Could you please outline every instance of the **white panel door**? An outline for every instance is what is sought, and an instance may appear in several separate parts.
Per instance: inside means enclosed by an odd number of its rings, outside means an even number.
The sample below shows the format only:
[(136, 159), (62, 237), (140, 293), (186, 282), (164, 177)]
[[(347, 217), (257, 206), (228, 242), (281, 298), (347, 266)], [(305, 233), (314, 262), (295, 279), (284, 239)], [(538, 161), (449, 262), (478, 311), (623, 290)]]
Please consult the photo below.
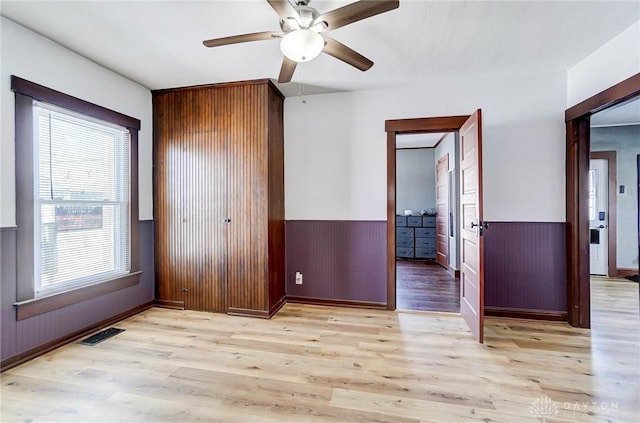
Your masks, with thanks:
[(590, 160), (589, 181), (589, 212), (591, 241), (590, 246), (590, 273), (596, 275), (608, 275), (608, 220), (609, 216), (608, 203), (608, 161), (600, 159)]

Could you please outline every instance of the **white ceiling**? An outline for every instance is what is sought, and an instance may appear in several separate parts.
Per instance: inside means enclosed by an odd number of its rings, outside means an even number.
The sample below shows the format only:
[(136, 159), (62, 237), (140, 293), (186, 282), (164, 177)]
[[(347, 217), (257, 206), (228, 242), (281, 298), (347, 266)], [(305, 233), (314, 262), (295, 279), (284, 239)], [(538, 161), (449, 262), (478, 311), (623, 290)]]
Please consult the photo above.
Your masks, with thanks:
[[(399, 9), (338, 29), (331, 35), (376, 62), (372, 69), (364, 73), (326, 55), (298, 67), (292, 82), (283, 88), (286, 95), (296, 95), (300, 89), (297, 83), (304, 82), (306, 93), (365, 89), (412, 83), (425, 79), (449, 79), (485, 76), (511, 76), (566, 70), (640, 18), (640, 1), (502, 1), (494, 2), (401, 0)], [(277, 78), (282, 57), (277, 39), (208, 49), (201, 44), (201, 40), (257, 31), (279, 30), (278, 17), (265, 0), (199, 1), (3, 1), (1, 5), (3, 15), (132, 80), (153, 89), (262, 78)], [(351, 2), (311, 0), (311, 5), (323, 13)]]
[(592, 127), (630, 125), (636, 125), (640, 124), (640, 98), (635, 99), (617, 106), (606, 109), (591, 116), (590, 122)]
[(446, 133), (425, 133), (423, 134), (401, 134), (396, 136), (396, 149), (417, 148), (430, 148), (435, 146)]

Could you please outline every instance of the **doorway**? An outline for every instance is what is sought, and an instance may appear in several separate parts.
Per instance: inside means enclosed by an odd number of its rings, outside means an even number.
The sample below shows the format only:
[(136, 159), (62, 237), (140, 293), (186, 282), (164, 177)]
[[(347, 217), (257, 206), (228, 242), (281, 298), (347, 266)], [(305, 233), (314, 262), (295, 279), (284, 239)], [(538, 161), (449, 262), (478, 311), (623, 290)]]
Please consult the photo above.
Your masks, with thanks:
[[(632, 101), (640, 96), (640, 74), (637, 74), (566, 110), (565, 114), (566, 126), (566, 196), (567, 218), (567, 276), (568, 320), (571, 325), (586, 328), (591, 327), (590, 288), (590, 246), (591, 234), (589, 226), (589, 166), (591, 142), (591, 117), (607, 109)], [(633, 270), (639, 269), (637, 260)]]
[(457, 132), (433, 133), (399, 134), (396, 139), (396, 307), (402, 310), (446, 312), (460, 313), (460, 285), (455, 273), (459, 274), (458, 257), (456, 249), (458, 234), (454, 229), (457, 218), (455, 200), (457, 196), (455, 172), (460, 168), (457, 164)]
[[(590, 239), (590, 275), (614, 276), (616, 272), (610, 273), (609, 262), (615, 262), (615, 254), (609, 254), (609, 246), (615, 247), (615, 225), (611, 226), (612, 217), (615, 216), (615, 209), (610, 206), (610, 195), (609, 182), (616, 174), (611, 175), (610, 171), (615, 165), (615, 152), (606, 152), (614, 154), (612, 160), (605, 156), (592, 151), (590, 160), (589, 173), (589, 217)], [(612, 182), (615, 187), (615, 178)]]
[(385, 130), (387, 134), (387, 279), (387, 309), (396, 310), (396, 145), (396, 136), (403, 134), (431, 133), (440, 132), (459, 132), (458, 144), (460, 155), (460, 192), (457, 199), (460, 211), (460, 220), (457, 226), (460, 236), (460, 313), (478, 342), (483, 343), (484, 313), (484, 241), (482, 234), (486, 226), (483, 220), (482, 191), (482, 117), (481, 110), (476, 110), (473, 115), (390, 120), (385, 121)]

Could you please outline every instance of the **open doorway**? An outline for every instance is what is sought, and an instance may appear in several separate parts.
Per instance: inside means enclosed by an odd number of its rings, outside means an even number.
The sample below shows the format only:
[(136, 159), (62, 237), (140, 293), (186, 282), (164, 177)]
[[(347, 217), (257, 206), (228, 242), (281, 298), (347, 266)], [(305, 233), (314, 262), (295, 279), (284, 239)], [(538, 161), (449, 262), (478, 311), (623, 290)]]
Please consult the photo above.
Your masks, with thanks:
[(460, 241), (459, 257), (460, 269), (460, 313), (478, 342), (482, 343), (484, 334), (484, 243), (483, 232), (488, 226), (483, 220), (482, 171), (482, 113), (480, 109), (467, 116), (455, 116), (386, 120), (385, 129), (387, 136), (387, 293), (387, 309), (396, 310), (396, 148), (396, 136), (407, 134), (458, 132), (459, 164), (459, 183), (460, 191), (457, 198), (460, 218), (457, 225)]
[[(567, 245), (568, 317), (571, 325), (587, 328), (591, 327), (591, 295), (592, 273), (604, 275), (595, 278), (622, 277), (627, 269), (619, 266), (621, 254), (631, 254), (631, 266), (628, 271), (634, 273), (638, 271), (638, 261), (640, 234), (636, 226), (639, 220), (637, 198), (630, 193), (633, 189), (637, 197), (638, 180), (622, 183), (620, 169), (622, 165), (619, 148), (610, 143), (614, 132), (623, 132), (622, 127), (632, 126), (627, 124), (603, 123), (603, 119), (608, 119), (630, 105), (636, 108), (640, 92), (640, 73), (568, 109), (565, 114), (567, 129), (567, 176), (566, 180), (567, 210)], [(631, 208), (632, 219), (621, 219), (620, 206), (621, 199), (636, 205)], [(620, 243), (627, 242), (617, 236), (620, 232), (630, 234), (632, 246), (623, 252)], [(633, 167), (634, 153), (626, 152), (625, 156), (637, 174), (637, 164)], [(592, 257), (600, 253), (599, 262), (592, 267)], [(596, 149), (594, 160), (598, 160), (601, 164), (591, 163), (591, 152)], [(594, 243), (602, 245), (597, 252), (592, 252)], [(633, 295), (637, 295), (640, 288), (632, 285)], [(615, 245), (616, 253), (611, 251)], [(597, 127), (592, 130), (591, 124)], [(610, 201), (615, 195), (615, 201)]]
[(624, 302), (631, 302), (638, 297), (639, 249), (640, 240), (638, 225), (640, 214), (638, 207), (638, 167), (637, 158), (640, 154), (640, 97), (596, 113), (590, 118), (590, 147), (589, 182), (590, 280), (591, 324), (593, 328), (605, 322), (607, 317), (598, 313), (598, 304), (604, 304), (615, 309), (624, 309)]
[(594, 114), (591, 118), (590, 143), (591, 154), (589, 180), (590, 193), (596, 194), (589, 202), (590, 228), (590, 272), (593, 275), (602, 275), (610, 277), (624, 277), (637, 275), (639, 263), (638, 240), (638, 227), (637, 156), (640, 152), (640, 97)]
[(396, 137), (396, 308), (406, 310), (460, 313), (460, 299), (459, 268), (457, 249), (459, 243), (455, 223), (459, 220), (456, 206), (458, 161), (456, 132), (401, 134)]

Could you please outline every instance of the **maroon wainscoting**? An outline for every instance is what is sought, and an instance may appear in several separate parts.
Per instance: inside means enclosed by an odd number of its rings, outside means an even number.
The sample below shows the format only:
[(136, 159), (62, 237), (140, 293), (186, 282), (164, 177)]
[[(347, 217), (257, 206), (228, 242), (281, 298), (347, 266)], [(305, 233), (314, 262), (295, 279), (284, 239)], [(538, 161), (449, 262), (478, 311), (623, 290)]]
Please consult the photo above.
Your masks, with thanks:
[[(386, 303), (386, 221), (285, 221), (286, 241), (286, 292), (288, 296), (381, 303)], [(295, 271), (303, 272), (303, 285), (295, 285)]]
[(547, 222), (490, 222), (490, 228), (486, 230), (484, 239), (485, 285), (485, 307), (549, 311), (567, 311), (566, 242), (565, 223)]
[(80, 331), (100, 322), (154, 300), (154, 263), (153, 244), (154, 228), (153, 221), (139, 221), (140, 260), (139, 264), (142, 274), (137, 285), (106, 294), (102, 296), (26, 319), (17, 321), (15, 308), (13, 304), (16, 300), (16, 228), (0, 228), (0, 297), (1, 339), (0, 358), (3, 362), (28, 351), (66, 337), (70, 334)]

